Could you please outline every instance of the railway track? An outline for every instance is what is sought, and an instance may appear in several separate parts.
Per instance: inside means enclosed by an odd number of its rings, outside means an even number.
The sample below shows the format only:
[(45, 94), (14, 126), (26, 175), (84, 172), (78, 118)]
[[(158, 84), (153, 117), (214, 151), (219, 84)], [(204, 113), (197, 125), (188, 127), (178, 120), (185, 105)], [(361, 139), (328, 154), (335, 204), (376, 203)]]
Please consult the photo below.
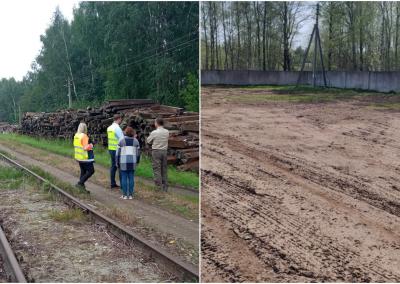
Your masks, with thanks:
[[(127, 243), (133, 244), (141, 250), (143, 254), (152, 259), (161, 267), (175, 276), (179, 281), (192, 282), (199, 282), (199, 272), (198, 268), (191, 264), (183, 261), (179, 258), (170, 254), (161, 247), (155, 245), (130, 230), (121, 224), (97, 211), (85, 204), (75, 197), (19, 163), (11, 158), (1, 153), (0, 154), (0, 158), (12, 166), (30, 175), (39, 181), (45, 183), (53, 189), (56, 193), (60, 195), (65, 203), (74, 208), (78, 208), (93, 218), (98, 223), (104, 225), (113, 235)], [(3, 258), (8, 270), (15, 273), (12, 276), (13, 282), (24, 282), (23, 275), (14, 256), (13, 260), (9, 261), (8, 255), (13, 255), (10, 245), (4, 244), (5, 249), (3, 249), (3, 242), (1, 247), (2, 253), (7, 251), (7, 254)]]
[(0, 225), (0, 255), (3, 261), (3, 265), (5, 270), (5, 273), (7, 276), (11, 281), (12, 282), (25, 283), (27, 282), (20, 266), (8, 241), (5, 234)]

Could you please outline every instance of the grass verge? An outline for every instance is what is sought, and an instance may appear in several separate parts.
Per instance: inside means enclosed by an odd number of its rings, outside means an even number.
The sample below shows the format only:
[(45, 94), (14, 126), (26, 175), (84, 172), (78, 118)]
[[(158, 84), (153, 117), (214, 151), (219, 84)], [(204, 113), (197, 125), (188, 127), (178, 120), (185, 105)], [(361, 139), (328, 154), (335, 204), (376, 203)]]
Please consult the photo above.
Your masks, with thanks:
[[(198, 220), (198, 210), (199, 196), (196, 194), (168, 194), (158, 191), (154, 185), (138, 178), (135, 183), (135, 190), (137, 198), (142, 200), (149, 204), (165, 209), (170, 212), (191, 220)], [(71, 165), (76, 166), (74, 161), (60, 156), (57, 160), (57, 154), (50, 153), (43, 150), (34, 148), (28, 145), (21, 144), (17, 144), (18, 148), (23, 155), (31, 156), (35, 159), (71, 173)], [(67, 192), (80, 199), (91, 200), (92, 197), (74, 186), (70, 183), (55, 177), (50, 173), (37, 166), (27, 166), (34, 172), (45, 178), (50, 182), (58, 186)], [(106, 186), (108, 179), (108, 170), (103, 167), (98, 169), (91, 181), (102, 186)], [(46, 199), (50, 201), (59, 199), (59, 197), (47, 183), (38, 183), (37, 187), (41, 189), (44, 194), (46, 194)], [(16, 146), (11, 144), (9, 141), (4, 141), (3, 144), (13, 150)], [(7, 156), (12, 156), (7, 152), (3, 152)], [(51, 161), (58, 160), (53, 164)]]
[(371, 106), (376, 109), (387, 110), (396, 110), (396, 111), (400, 110), (400, 103), (376, 103)]
[(20, 171), (14, 168), (0, 165), (0, 189), (16, 189), (20, 188), (23, 182), (23, 173)]
[(49, 214), (50, 217), (56, 221), (61, 222), (73, 222), (86, 221), (87, 219), (87, 215), (85, 215), (81, 209), (75, 208), (69, 208), (65, 210), (52, 210)]
[[(35, 166), (33, 166), (27, 167), (32, 171), (45, 179), (50, 183), (55, 185), (74, 196), (83, 199), (88, 200), (86, 199), (91, 199), (90, 195), (83, 191), (75, 187), (68, 183), (64, 182), (45, 171), (39, 167)], [(42, 183), (42, 187), (43, 191), (47, 192), (52, 193), (52, 188), (51, 190), (50, 184), (44, 183)]]
[[(44, 150), (67, 157), (73, 157), (73, 149), (72, 145), (69, 141), (57, 139), (49, 139), (32, 137), (24, 135), (14, 134), (6, 133), (8, 134), (0, 134), (0, 139), (17, 143), (21, 143), (36, 148)], [(168, 172), (168, 178), (171, 185), (177, 185), (199, 189), (199, 178), (198, 174), (191, 172), (178, 171), (175, 167), (169, 165)], [(145, 156), (143, 156), (136, 171), (137, 176), (148, 178), (152, 178), (153, 174), (151, 162), (149, 158)], [(96, 163), (106, 167), (110, 167), (110, 157), (107, 149), (99, 145), (95, 147), (95, 157)]]
[[(372, 96), (378, 94), (374, 92), (349, 89), (328, 88), (305, 86), (248, 86), (244, 87), (238, 87), (242, 90), (248, 90), (249, 94), (234, 95), (229, 97), (229, 101), (247, 103), (274, 102), (310, 103), (319, 103), (339, 100), (350, 99), (358, 97)], [(270, 93), (262, 93), (262, 91), (270, 91)]]

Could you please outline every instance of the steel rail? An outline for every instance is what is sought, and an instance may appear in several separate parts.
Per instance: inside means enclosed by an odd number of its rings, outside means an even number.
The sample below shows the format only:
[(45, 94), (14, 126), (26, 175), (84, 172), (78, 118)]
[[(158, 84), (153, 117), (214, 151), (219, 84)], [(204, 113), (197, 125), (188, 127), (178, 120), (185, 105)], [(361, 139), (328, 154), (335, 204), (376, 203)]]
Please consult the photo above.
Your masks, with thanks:
[(82, 202), (78, 199), (54, 184), (22, 165), (0, 152), (0, 158), (4, 159), (5, 161), (22, 170), (28, 173), (40, 181), (45, 183), (52, 188), (59, 194), (71, 205), (79, 208), (94, 218), (98, 222), (107, 226), (110, 231), (119, 238), (125, 241), (130, 242), (140, 247), (143, 253), (147, 255), (168, 271), (176, 276), (180, 281), (189, 282), (199, 282), (199, 271), (198, 267), (183, 261), (179, 258), (171, 254), (164, 249), (149, 242), (137, 234), (116, 221), (106, 216)]
[(6, 274), (10, 277), (11, 281), (11, 282), (18, 283), (27, 283), (26, 279), (19, 264), (9, 243), (3, 230), (0, 225), (0, 254), (2, 258)]

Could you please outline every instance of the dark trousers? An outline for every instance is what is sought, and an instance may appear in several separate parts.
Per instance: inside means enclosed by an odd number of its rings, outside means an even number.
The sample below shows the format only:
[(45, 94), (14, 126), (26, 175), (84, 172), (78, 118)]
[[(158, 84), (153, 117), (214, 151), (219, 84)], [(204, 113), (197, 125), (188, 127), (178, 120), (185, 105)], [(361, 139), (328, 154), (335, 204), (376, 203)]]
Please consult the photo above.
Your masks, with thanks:
[(80, 179), (78, 183), (79, 184), (83, 186), (84, 186), (85, 182), (93, 175), (95, 171), (94, 168), (94, 163), (92, 162), (79, 162), (80, 170), (81, 171), (80, 175)]
[(155, 184), (163, 190), (166, 191), (168, 190), (167, 171), (167, 150), (152, 150), (152, 160)]
[(110, 175), (111, 187), (115, 187), (117, 185), (115, 177), (116, 175), (117, 170), (116, 161), (116, 151), (114, 150), (109, 150), (111, 160)]

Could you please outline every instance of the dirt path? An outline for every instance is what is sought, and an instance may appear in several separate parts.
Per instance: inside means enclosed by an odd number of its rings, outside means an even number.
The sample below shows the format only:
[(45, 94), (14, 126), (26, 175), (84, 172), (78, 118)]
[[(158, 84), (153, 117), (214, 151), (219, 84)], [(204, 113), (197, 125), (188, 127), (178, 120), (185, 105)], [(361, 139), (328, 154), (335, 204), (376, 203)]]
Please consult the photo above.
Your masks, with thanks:
[(242, 90), (232, 89), (202, 88), (202, 208), (206, 208), (202, 213), (202, 270), (203, 281), (260, 281), (295, 282), (326, 281), (361, 282), (366, 281), (383, 282), (400, 281), (400, 113), (373, 110), (363, 101), (354, 101), (318, 104), (260, 103), (255, 104), (233, 103), (228, 99)]
[[(149, 226), (159, 232), (171, 235), (197, 248), (199, 241), (198, 237), (199, 233), (199, 228), (198, 224), (195, 220), (191, 221), (179, 216), (177, 216), (159, 208), (145, 203), (140, 200), (121, 200), (119, 192), (115, 191), (113, 192), (98, 185), (87, 181), (86, 186), (91, 193), (92, 198), (104, 206), (109, 207), (117, 207), (126, 210), (127, 213), (142, 221), (144, 225)], [(57, 178), (72, 185), (76, 184), (77, 177), (67, 171), (63, 171), (50, 165), (44, 163), (27, 156), (11, 150), (3, 145), (0, 145), (0, 150), (8, 153), (25, 164), (37, 166), (48, 172)]]

